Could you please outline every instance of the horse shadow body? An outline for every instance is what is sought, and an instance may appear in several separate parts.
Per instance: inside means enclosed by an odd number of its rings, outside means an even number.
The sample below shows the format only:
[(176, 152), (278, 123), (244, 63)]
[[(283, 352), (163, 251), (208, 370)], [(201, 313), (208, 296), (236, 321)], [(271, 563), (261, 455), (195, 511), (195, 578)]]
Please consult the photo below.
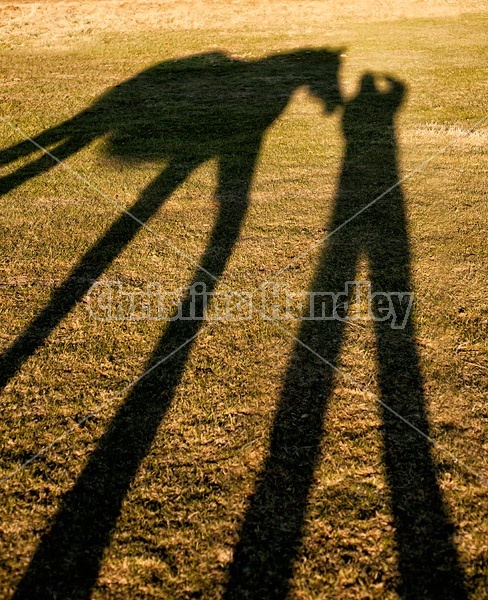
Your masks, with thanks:
[[(49, 151), (0, 179), (0, 193), (5, 194), (29, 179), (46, 172), (95, 140), (104, 137), (109, 155), (128, 160), (143, 160), (156, 156), (167, 161), (167, 166), (143, 191), (132, 207), (117, 218), (102, 237), (82, 257), (65, 280), (54, 292), (48, 304), (31, 322), (0, 359), (0, 387), (4, 387), (88, 290), (139, 231), (157, 212), (174, 190), (202, 163), (212, 158), (218, 158), (219, 170), (216, 194), (219, 210), (208, 244), (201, 257), (193, 281), (205, 283), (209, 294), (213, 291), (223, 272), (237, 240), (249, 202), (249, 190), (264, 134), (285, 108), (293, 92), (303, 86), (322, 101), (326, 110), (333, 111), (341, 102), (338, 83), (339, 53), (319, 48), (280, 54), (255, 61), (234, 60), (222, 53), (210, 53), (158, 64), (110, 90), (90, 107), (60, 124), (0, 152), (0, 165), (8, 165), (43, 148)], [(172, 320), (147, 363), (149, 374), (135, 384), (99, 442), (74, 486), (65, 496), (51, 528), (45, 533), (15, 594), (15, 598), (89, 598), (97, 578), (104, 549), (108, 544), (125, 496), (169, 406), (184, 369), (193, 341), (201, 328), (203, 307), (192, 306), (198, 318), (191, 320)], [(182, 300), (182, 313), (187, 315), (193, 298), (189, 294)], [(155, 369), (157, 362), (170, 355), (172, 359)]]

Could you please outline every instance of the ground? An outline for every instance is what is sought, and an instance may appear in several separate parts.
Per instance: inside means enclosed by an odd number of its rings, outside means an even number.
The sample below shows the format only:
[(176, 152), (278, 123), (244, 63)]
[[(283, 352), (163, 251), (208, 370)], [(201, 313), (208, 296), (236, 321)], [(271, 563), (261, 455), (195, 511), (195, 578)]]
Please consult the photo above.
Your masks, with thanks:
[[(144, 154), (127, 161), (109, 154), (102, 135), (67, 156), (62, 165), (35, 174), (24, 157), (1, 167), (0, 349), (2, 353), (0, 531), (0, 592), (3, 597), (62, 598), (203, 598), (240, 597), (288, 596), (300, 600), (327, 598), (488, 598), (487, 289), (488, 262), (486, 182), (487, 4), (479, 0), (350, 2), (317, 1), (149, 2), (87, 1), (4, 2), (0, 1), (0, 151), (49, 129), (96, 103), (100, 95), (155, 64), (218, 51), (237, 60), (256, 60), (305, 48), (331, 48), (341, 55), (340, 85), (345, 101), (355, 98), (364, 72), (387, 74), (406, 86), (406, 95), (391, 125), (369, 118), (371, 105), (352, 132), (342, 133), (344, 108), (326, 116), (320, 101), (301, 86), (294, 91), (284, 112), (265, 133), (251, 187), (249, 207), (216, 290), (257, 291), (264, 280), (286, 282), (293, 291), (307, 290), (322, 277), (345, 272), (331, 234), (337, 200), (344, 193), (373, 201), (384, 189), (383, 175), (397, 175), (391, 195), (405, 209), (403, 242), (387, 257), (381, 275), (391, 282), (408, 268), (415, 300), (409, 329), (394, 335), (386, 355), (379, 355), (372, 319), (347, 323), (343, 331), (301, 327), (298, 321), (277, 324), (256, 314), (248, 321), (215, 323), (138, 385), (136, 379), (185, 340), (185, 329), (160, 321), (99, 321), (89, 312), (89, 288), (95, 279), (121, 282), (126, 291), (143, 291), (154, 281), (173, 293), (195, 280), (195, 265), (201, 262), (217, 216), (218, 159), (204, 160), (131, 238), (122, 219), (118, 238), (109, 228), (168, 164), (149, 139)], [(353, 180), (344, 177), (348, 134), (365, 155)], [(243, 146), (236, 143), (230, 189), (242, 189)], [(367, 255), (360, 255), (355, 279), (367, 281), (374, 270)], [(376, 250), (382, 246), (376, 213), (365, 211)], [(403, 397), (408, 400), (403, 421), (382, 407)], [(205, 260), (215, 268), (228, 239), (223, 235)], [(93, 246), (105, 261), (97, 277), (86, 258)], [(296, 338), (317, 350), (317, 355), (298, 350)], [(226, 75), (222, 85), (239, 87), (238, 75)], [(265, 562), (251, 573), (253, 549)], [(338, 334), (343, 339), (338, 358), (330, 355)], [(236, 96), (235, 116), (250, 114)], [(343, 227), (353, 238), (363, 221)], [(252, 541), (256, 527), (271, 537)], [(188, 87), (190, 112), (199, 101)], [(267, 84), (273, 91), (277, 74), (270, 72)], [(217, 53), (202, 68), (211, 72)], [(324, 355), (338, 371), (323, 364)], [(131, 120), (139, 116), (128, 104)]]

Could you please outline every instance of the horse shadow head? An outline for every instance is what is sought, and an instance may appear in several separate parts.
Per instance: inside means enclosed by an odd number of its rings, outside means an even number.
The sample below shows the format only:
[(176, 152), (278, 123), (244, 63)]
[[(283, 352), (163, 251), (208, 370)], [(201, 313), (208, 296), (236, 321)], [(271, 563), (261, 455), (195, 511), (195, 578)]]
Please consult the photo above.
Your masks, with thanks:
[(305, 50), (300, 52), (303, 61), (302, 65), (303, 71), (307, 73), (307, 84), (311, 94), (323, 102), (324, 106), (325, 112), (329, 114), (334, 112), (339, 107), (343, 105), (339, 76), (340, 76), (341, 62), (344, 51), (343, 49), (333, 51), (322, 49), (316, 50)]

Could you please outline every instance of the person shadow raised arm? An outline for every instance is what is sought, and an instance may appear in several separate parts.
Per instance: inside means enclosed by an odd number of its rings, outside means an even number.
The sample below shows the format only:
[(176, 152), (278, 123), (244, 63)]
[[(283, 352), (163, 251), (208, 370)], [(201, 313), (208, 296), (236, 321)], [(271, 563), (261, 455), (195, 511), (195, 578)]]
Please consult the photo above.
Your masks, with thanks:
[[(398, 148), (394, 120), (405, 94), (405, 85), (392, 78), (385, 78), (386, 90), (380, 90), (376, 76), (367, 73), (362, 78), (358, 94), (344, 106), (342, 125), (346, 146), (342, 169), (331, 222), (327, 228), (331, 233), (324, 248), (311, 288), (312, 292), (344, 294), (347, 282), (354, 282), (359, 257), (364, 254), (369, 261), (380, 394), (378, 406), (383, 422), (383, 456), (393, 515), (400, 581), (397, 592), (405, 599), (466, 599), (462, 572), (452, 540), (452, 529), (440, 491), (429, 441), (429, 429), (411, 311), (400, 302), (395, 304), (395, 315), (389, 315), (383, 303), (389, 293), (405, 299), (411, 293), (409, 244), (404, 202), (397, 165)], [(318, 464), (328, 402), (333, 390), (347, 314), (334, 314), (332, 308), (323, 305), (325, 295), (318, 295), (316, 302), (304, 316), (285, 378), (271, 433), (267, 457), (249, 502), (229, 571), (226, 600), (282, 599), (288, 596), (292, 583), (294, 562), (298, 557), (314, 473)], [(321, 356), (326, 364), (318, 367), (313, 353)]]
[[(1, 385), (6, 383), (89, 289), (93, 280), (97, 279), (171, 194), (199, 164), (215, 156), (219, 163), (217, 197), (219, 210), (209, 242), (202, 255), (191, 284), (204, 283), (209, 294), (215, 289), (237, 241), (249, 202), (249, 192), (264, 132), (283, 111), (296, 87), (307, 86), (331, 112), (341, 103), (338, 81), (339, 52), (319, 49), (285, 53), (254, 61), (233, 60), (220, 53), (207, 54), (157, 65), (108, 92), (95, 104), (72, 119), (37, 136), (31, 148), (54, 146), (52, 155), (62, 160), (100, 136), (107, 135), (110, 154), (124, 158), (143, 158), (147, 151), (168, 159), (168, 166), (142, 193), (128, 213), (123, 213), (81, 259), (61, 286), (55, 290), (49, 303), (14, 342), (1, 359)], [(15, 598), (89, 598), (96, 582), (104, 549), (108, 544), (125, 496), (169, 406), (184, 369), (189, 352), (203, 322), (202, 307), (197, 307), (196, 318), (188, 320), (175, 319), (170, 322), (146, 365), (145, 372), (151, 372), (132, 387), (124, 403), (112, 420), (73, 487), (65, 496), (49, 530), (45, 533), (15, 593)], [(0, 189), (5, 193), (29, 178), (46, 171), (58, 163), (52, 156), (44, 155), (0, 180)], [(25, 141), (0, 153), (0, 162), (6, 164), (29, 155), (29, 142)], [(181, 314), (188, 314), (192, 298), (190, 292), (181, 302)], [(171, 355), (171, 359), (155, 369), (160, 360)]]

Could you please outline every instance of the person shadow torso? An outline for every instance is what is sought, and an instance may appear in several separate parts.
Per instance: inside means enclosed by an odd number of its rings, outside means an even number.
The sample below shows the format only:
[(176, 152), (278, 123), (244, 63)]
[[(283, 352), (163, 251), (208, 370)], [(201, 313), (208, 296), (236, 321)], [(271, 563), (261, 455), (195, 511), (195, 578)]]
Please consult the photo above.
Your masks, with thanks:
[[(385, 316), (385, 294), (395, 293), (404, 298), (411, 294), (409, 241), (404, 202), (397, 165), (398, 148), (394, 120), (405, 93), (405, 86), (392, 78), (386, 79), (387, 91), (380, 91), (375, 76), (364, 74), (358, 94), (344, 106), (342, 125), (346, 149), (327, 240), (310, 291), (344, 294), (347, 282), (353, 282), (360, 257), (365, 256), (369, 262), (372, 305), (377, 346), (377, 375), (380, 392), (378, 406), (383, 423), (383, 458), (390, 494), (398, 558), (399, 582), (397, 591), (402, 598), (440, 600), (466, 598), (462, 572), (452, 540), (452, 527), (441, 495), (429, 441), (429, 429), (412, 314), (402, 302), (395, 304), (396, 322)], [(310, 312), (305, 315), (283, 384), (280, 402), (273, 423), (267, 457), (249, 502), (229, 573), (225, 599), (281, 599), (288, 596), (292, 585), (294, 562), (299, 554), (311, 489), (320, 453), (328, 402), (339, 374), (337, 370), (347, 313), (328, 320), (313, 319)], [(313, 315), (324, 314), (322, 304), (313, 307)], [(317, 355), (323, 358), (322, 367), (317, 366)], [(326, 307), (325, 315), (332, 315), (332, 307)], [(317, 304), (325, 298), (318, 295)]]

